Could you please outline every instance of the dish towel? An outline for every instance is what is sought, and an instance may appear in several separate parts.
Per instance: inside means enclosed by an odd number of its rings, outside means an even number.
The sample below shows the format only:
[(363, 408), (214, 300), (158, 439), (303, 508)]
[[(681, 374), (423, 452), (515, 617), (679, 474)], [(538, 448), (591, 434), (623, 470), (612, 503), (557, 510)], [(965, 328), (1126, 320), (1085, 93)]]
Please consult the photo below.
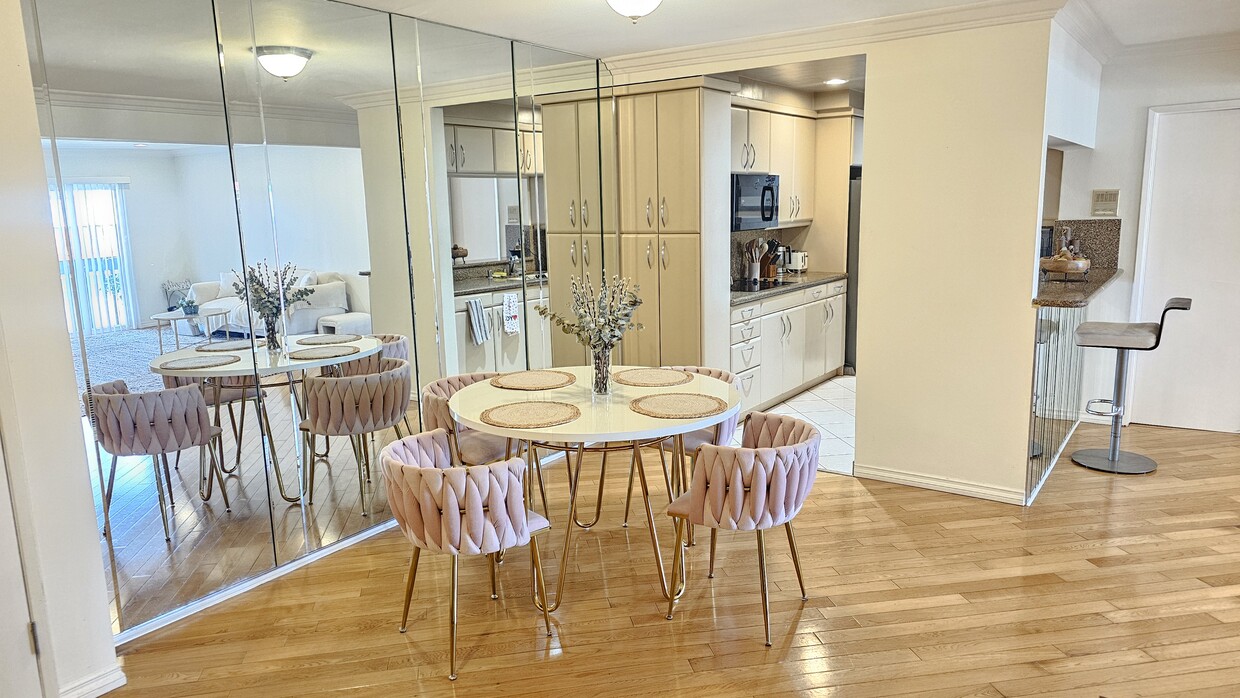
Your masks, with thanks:
[(505, 293), (503, 299), (503, 327), (506, 334), (511, 335), (519, 334), (519, 301), (517, 293)]
[(481, 345), (491, 340), (490, 327), (484, 314), (484, 310), (480, 300), (474, 299), (467, 301), (467, 313), (470, 323), (472, 343), (476, 346)]

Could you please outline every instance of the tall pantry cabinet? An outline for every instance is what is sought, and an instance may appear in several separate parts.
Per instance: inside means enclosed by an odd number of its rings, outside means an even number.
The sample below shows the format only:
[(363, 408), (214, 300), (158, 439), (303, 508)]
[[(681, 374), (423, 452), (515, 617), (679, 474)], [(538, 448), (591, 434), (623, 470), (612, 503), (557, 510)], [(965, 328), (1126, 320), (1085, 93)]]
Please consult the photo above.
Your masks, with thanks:
[(621, 272), (639, 285), (643, 303), (634, 317), (644, 328), (627, 336), (623, 344), (623, 362), (634, 365), (696, 365), (702, 362), (702, 288), (701, 92), (700, 88), (627, 95), (618, 98)]
[[(611, 101), (585, 100), (546, 104), (541, 106), (543, 131), (543, 163), (547, 204), (547, 247), (549, 306), (555, 312), (571, 318), (571, 277), (588, 278), (596, 287), (602, 279), (605, 259), (616, 260), (615, 237), (616, 224), (615, 185), (615, 126)], [(553, 328), (551, 333), (552, 366), (568, 366), (588, 363), (585, 349), (573, 337)]]

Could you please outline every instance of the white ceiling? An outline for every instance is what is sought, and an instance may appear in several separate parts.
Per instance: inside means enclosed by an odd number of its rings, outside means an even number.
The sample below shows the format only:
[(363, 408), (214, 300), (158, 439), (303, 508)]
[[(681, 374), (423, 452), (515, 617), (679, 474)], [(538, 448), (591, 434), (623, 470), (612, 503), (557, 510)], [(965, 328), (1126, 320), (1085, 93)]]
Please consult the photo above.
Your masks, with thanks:
[[(737, 74), (741, 77), (809, 92), (822, 92), (838, 90), (864, 91), (865, 65), (866, 60), (864, 55), (842, 57), (744, 70)], [(849, 80), (846, 84), (837, 86), (827, 86), (823, 82), (834, 78)]]
[(1240, 31), (1240, 0), (1085, 0), (1121, 44), (1128, 46), (1231, 33)]

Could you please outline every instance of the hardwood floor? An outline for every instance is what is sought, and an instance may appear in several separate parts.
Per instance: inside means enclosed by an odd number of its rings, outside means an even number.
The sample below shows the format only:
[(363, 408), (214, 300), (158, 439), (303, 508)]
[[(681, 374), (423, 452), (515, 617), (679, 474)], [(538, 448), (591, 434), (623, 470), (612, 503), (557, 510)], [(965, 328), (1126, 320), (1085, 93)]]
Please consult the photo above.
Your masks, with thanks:
[[(1061, 462), (1033, 507), (1027, 508), (823, 473), (795, 525), (810, 599), (802, 603), (783, 536), (768, 536), (773, 647), (763, 647), (754, 535), (720, 533), (716, 577), (705, 578), (708, 544), (689, 549), (690, 584), (672, 622), (665, 620), (643, 518), (621, 528), (626, 468), (609, 468), (603, 519), (595, 529), (575, 535), (563, 605), (552, 617), (554, 637), (546, 637), (530, 596), (528, 549), (511, 550), (500, 572), (500, 600), (491, 601), (485, 558), (461, 560), (459, 680), (448, 682), (447, 555), (422, 555), (408, 634), (397, 633), (410, 545), (395, 531), (361, 543), (121, 649), (128, 685), (114, 696), (452, 695), (714, 695), (1121, 696), (1152, 695), (1235, 696), (1240, 691), (1240, 436), (1136, 426), (1126, 430), (1125, 446), (1157, 458), (1162, 468), (1152, 476), (1112, 477)], [(562, 466), (549, 470), (554, 520), (562, 523), (567, 500)], [(558, 524), (545, 542), (544, 562), (553, 583), (563, 533)], [(1104, 428), (1085, 425), (1069, 447), (1106, 442)], [(656, 520), (667, 561), (672, 528), (660, 511)]]
[[(317, 464), (314, 506), (287, 503), (279, 498), (274, 478), (268, 483), (257, 419), (251, 402), (245, 422), (240, 471), (225, 478), (233, 511), (226, 512), (218, 487), (208, 503), (198, 497), (198, 449), (184, 451), (179, 468), (171, 471), (174, 506), (168, 510), (171, 541), (165, 543), (150, 458), (125, 457), (119, 460), (111, 510), (113, 537), (101, 541), (112, 604), (113, 629), (119, 632), (206, 595), (360, 531), (391, 517), (377, 473), (368, 487), (366, 507), (369, 515), (363, 518), (352, 451), (347, 438), (332, 438), (330, 456)], [(296, 463), (300, 442), (293, 424), (287, 390), (282, 387), (267, 387), (267, 401), (286, 488), (291, 495), (296, 492), (299, 469)], [(90, 426), (85, 425), (99, 528), (104, 526)], [(222, 416), (226, 465), (232, 467), (236, 447), (226, 413)], [(379, 446), (396, 437), (390, 430), (377, 436)], [(105, 478), (111, 457), (103, 453)], [(409, 416), (417, 424), (416, 405)]]

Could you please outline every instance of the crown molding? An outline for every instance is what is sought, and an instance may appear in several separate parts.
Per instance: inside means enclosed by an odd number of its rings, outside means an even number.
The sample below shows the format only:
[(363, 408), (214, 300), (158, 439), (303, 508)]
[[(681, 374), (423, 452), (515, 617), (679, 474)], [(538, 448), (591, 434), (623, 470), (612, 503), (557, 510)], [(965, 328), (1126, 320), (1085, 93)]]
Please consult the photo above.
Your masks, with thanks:
[[(603, 59), (619, 82), (639, 82), (671, 76), (696, 68), (728, 63), (740, 69), (777, 62), (795, 54), (828, 52), (853, 46), (970, 29), (1051, 19), (1063, 8), (1066, 0), (991, 0), (986, 2), (904, 14), (818, 28), (679, 48), (624, 55)], [(706, 72), (720, 72), (712, 67)]]
[(1233, 51), (1240, 51), (1240, 31), (1228, 33), (1125, 46), (1120, 49), (1112, 58), (1112, 62), (1123, 62), (1153, 58), (1159, 58)]
[[(36, 90), (36, 103), (44, 107), (50, 102), (52, 106), (104, 110), (118, 110), (191, 116), (221, 117), (225, 115), (224, 105), (219, 102), (198, 100), (61, 90), (49, 90), (47, 95), (41, 90)], [(318, 108), (263, 105), (261, 113), (267, 117), (284, 120), (354, 125), (357, 121), (351, 111)], [(230, 102), (228, 106), (228, 115), (254, 117), (260, 116), (260, 109), (258, 103)]]
[(1070, 0), (1056, 15), (1054, 21), (1079, 43), (1102, 64), (1106, 64), (1112, 57), (1124, 50), (1124, 45), (1119, 41), (1086, 0)]

